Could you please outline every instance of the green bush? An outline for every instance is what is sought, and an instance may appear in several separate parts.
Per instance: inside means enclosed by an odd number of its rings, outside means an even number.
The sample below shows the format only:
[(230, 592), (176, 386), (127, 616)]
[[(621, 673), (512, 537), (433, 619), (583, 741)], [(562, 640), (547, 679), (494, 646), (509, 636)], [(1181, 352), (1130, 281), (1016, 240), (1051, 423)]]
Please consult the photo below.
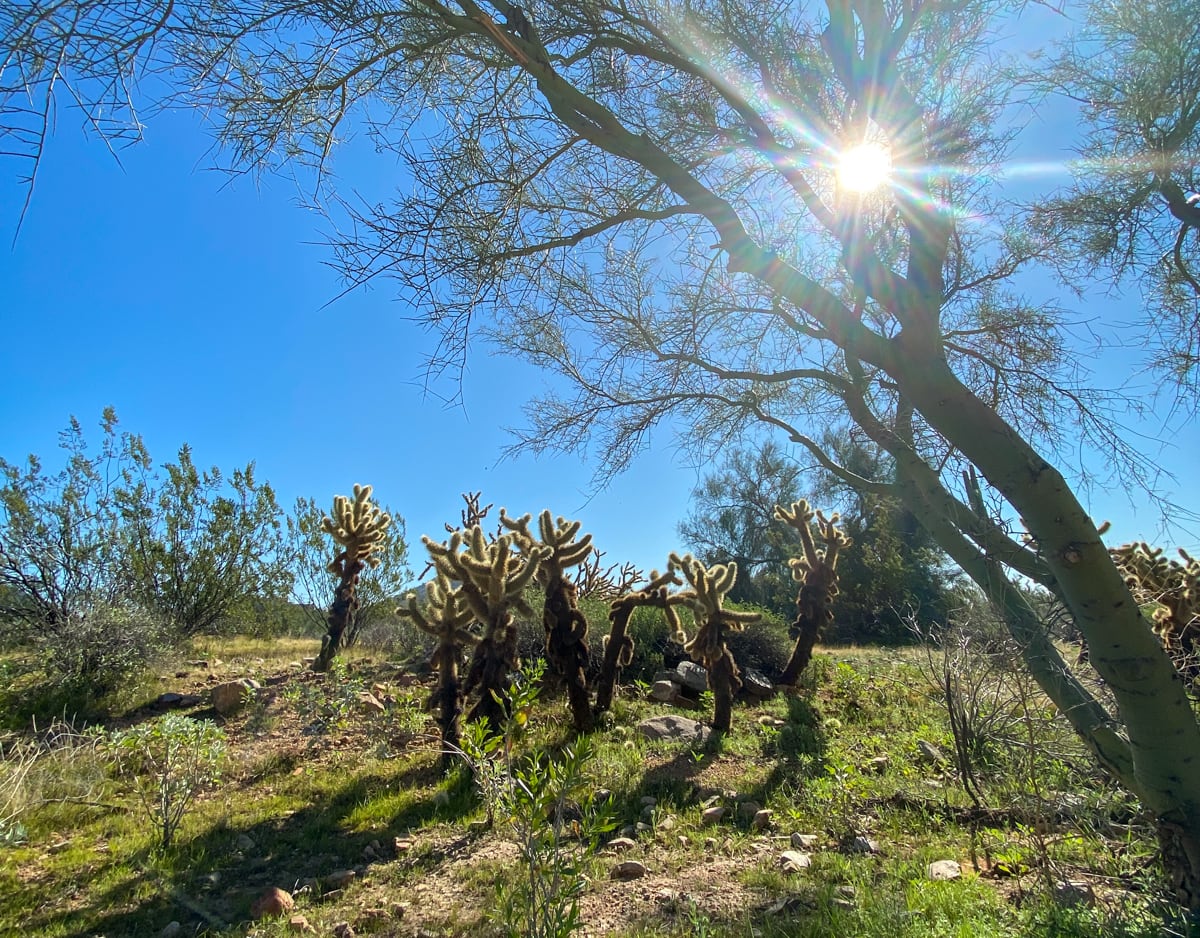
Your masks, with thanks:
[(135, 726), (112, 735), (110, 743), (121, 769), (131, 777), (139, 800), (158, 835), (160, 850), (169, 849), (185, 813), (201, 790), (218, 779), (226, 751), (224, 732), (211, 721), (196, 721), (178, 714), (167, 715)]

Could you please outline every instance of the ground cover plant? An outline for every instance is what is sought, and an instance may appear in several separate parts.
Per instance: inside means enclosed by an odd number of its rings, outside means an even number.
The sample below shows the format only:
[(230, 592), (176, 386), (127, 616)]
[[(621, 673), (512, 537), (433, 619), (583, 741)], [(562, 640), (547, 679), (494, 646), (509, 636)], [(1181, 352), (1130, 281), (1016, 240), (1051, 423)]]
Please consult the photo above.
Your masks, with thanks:
[[(1154, 832), (1134, 803), (1089, 766), (1082, 748), (1031, 683), (1021, 704), (1030, 715), (1021, 741), (1007, 734), (982, 742), (973, 777), (982, 779), (983, 801), (971, 798), (960, 784), (951, 725), (922, 651), (819, 648), (793, 694), (733, 703), (730, 732), (718, 742), (649, 742), (635, 728), (640, 719), (675, 712), (634, 685), (618, 686), (608, 716), (593, 733), (576, 738), (567, 699), (537, 692), (513, 698), (512, 727), (499, 747), (475, 749), (476, 764), (492, 758), (507, 785), (482, 798), (469, 765), (444, 767), (437, 724), (420, 706), (439, 682), (359, 651), (346, 652), (335, 674), (312, 673), (303, 661), (320, 650), (317, 639), (282, 642), (209, 639), (158, 679), (160, 688), (199, 693), (236, 675), (262, 684), (260, 703), (220, 720), (227, 748), (223, 782), (199, 789), (166, 850), (143, 816), (135, 782), (91, 745), (62, 763), (67, 740), (48, 736), (33, 760), (7, 737), (0, 787), (22, 833), (0, 846), (0, 930), (50, 938), (69, 935), (146, 936), (180, 922), (178, 934), (289, 935), (305, 923), (318, 934), (418, 935), (509, 934), (526, 895), (548, 883), (531, 875), (531, 862), (556, 873), (584, 934), (629, 936), (962, 935), (1079, 936), (1184, 934), (1184, 928), (1156, 884)], [(588, 803), (605, 806), (616, 825), (594, 849), (569, 837)], [(252, 919), (251, 906), (271, 886), (288, 891), (296, 905), (278, 918)], [(161, 717), (146, 705), (122, 715), (116, 731), (161, 725)], [(362, 704), (345, 713), (346, 687), (372, 689), (384, 710)], [(324, 698), (344, 719), (313, 725), (310, 707)], [(941, 859), (959, 863), (958, 878), (931, 880), (928, 866)], [(176, 717), (194, 723), (212, 715), (205, 700)], [(554, 867), (559, 847), (570, 851), (569, 865)]]

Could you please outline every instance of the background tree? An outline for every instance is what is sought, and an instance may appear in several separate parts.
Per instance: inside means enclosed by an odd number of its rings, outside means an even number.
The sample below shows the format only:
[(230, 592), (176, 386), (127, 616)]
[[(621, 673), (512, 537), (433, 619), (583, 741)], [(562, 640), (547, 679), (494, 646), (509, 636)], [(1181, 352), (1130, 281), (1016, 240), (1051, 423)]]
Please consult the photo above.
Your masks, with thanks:
[[(303, 611), (304, 617), (314, 629), (324, 630), (326, 623), (326, 607), (333, 575), (329, 572), (329, 536), (321, 526), (325, 513), (313, 498), (298, 498), (286, 520), (286, 545), (284, 552), (292, 579), (292, 599)], [(396, 607), (413, 577), (408, 562), (408, 549), (404, 519), (386, 503), (380, 507), (392, 520), (376, 550), (380, 563), (360, 571), (357, 589), (359, 608), (343, 639), (344, 647), (353, 647), (359, 636), (384, 627), (396, 617)]]
[(253, 462), (226, 477), (217, 466), (201, 472), (194, 463), (189, 445), (180, 448), (177, 463), (167, 463), (157, 476), (126, 474), (129, 487), (120, 491), (121, 529), (131, 593), (136, 602), (169, 625), (178, 637), (213, 631), (254, 599), (276, 599), (289, 593), (292, 579), (285, 563), (281, 512), (270, 484), (256, 480)]
[[(455, 367), (468, 339), (489, 321), (499, 343), (560, 375), (559, 392), (535, 403), (521, 445), (571, 452), (595, 442), (603, 480), (629, 463), (655, 426), (670, 418), (700, 458), (717, 452), (755, 422), (773, 427), (850, 485), (904, 500), (946, 553), (979, 585), (1010, 629), (1032, 673), (1107, 771), (1137, 795), (1159, 824), (1164, 857), (1178, 900), (1200, 912), (1200, 727), (1179, 678), (1056, 459), (1092, 447), (1136, 481), (1146, 469), (1099, 395), (1078, 382), (1061, 309), (1018, 294), (1012, 276), (1058, 249), (983, 171), (1006, 154), (1013, 87), (988, 46), (1016, 4), (987, 0), (841, 0), (782, 6), (772, 0), (536, 1), (519, 11), (505, 0), (414, 0), (386, 8), (266, 1), (252, 5), (37, 2), (7, 10), (5, 119), (17, 149), (37, 158), (56, 90), (67, 88), (102, 129), (124, 117), (136, 77), (159, 66), (190, 101), (212, 116), (235, 164), (260, 167), (280, 158), (324, 166), (344, 124), (358, 122), (412, 177), (395, 204), (374, 200), (355, 210), (333, 249), (351, 282), (394, 275), (411, 305), (442, 333), (432, 367)], [(1015, 580), (1018, 575), (1053, 591), (1072, 615), (1116, 704), (1110, 711), (1066, 665)], [(849, 419), (896, 461), (895, 483), (873, 483), (842, 466), (819, 445), (813, 426)], [(1153, 42), (1185, 61), (1192, 53), (1190, 28), (1140, 35), (1095, 68), (1114, 68), (1115, 88), (1143, 74), (1139, 55)], [(1004, 518), (1022, 518), (1032, 540), (1026, 545), (972, 506), (960, 479), (972, 465)], [(1141, 100), (1151, 125), (1180, 95), (1154, 82)], [(1161, 154), (1173, 167), (1196, 141), (1178, 133)], [(890, 178), (838, 170), (891, 163)], [(456, 119), (432, 126), (428, 115), (449, 113)]]

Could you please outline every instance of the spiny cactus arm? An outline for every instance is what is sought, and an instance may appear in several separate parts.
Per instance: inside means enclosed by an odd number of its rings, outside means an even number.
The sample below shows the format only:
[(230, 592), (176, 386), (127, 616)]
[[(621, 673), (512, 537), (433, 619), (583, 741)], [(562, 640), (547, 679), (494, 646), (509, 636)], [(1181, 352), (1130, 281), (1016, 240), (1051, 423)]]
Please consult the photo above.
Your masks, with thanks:
[(501, 526), (509, 530), (514, 538), (514, 542), (523, 555), (527, 555), (539, 543), (529, 527), (532, 521), (532, 515), (528, 513), (517, 518), (510, 517), (504, 508), (501, 508), (499, 519)]
[(350, 558), (363, 561), (375, 567), (380, 559), (374, 554), (382, 544), (391, 521), (390, 517), (371, 501), (372, 486), (355, 484), (353, 500), (341, 495), (335, 496), (333, 517), (327, 516), (322, 519), (322, 530), (331, 535), (335, 541), (345, 547)]
[(774, 514), (775, 518), (787, 524), (797, 530), (800, 535), (804, 552), (804, 556), (810, 564), (814, 565), (819, 562), (817, 550), (812, 536), (811, 527), (815, 514), (808, 502), (803, 499), (793, 503), (789, 510), (776, 504)]
[(577, 566), (587, 558), (592, 550), (592, 537), (591, 533), (578, 537), (582, 524), (580, 520), (569, 521), (561, 516), (553, 520), (548, 509), (543, 511), (539, 517), (539, 527), (542, 543), (551, 548), (553, 560), (561, 570)]
[(822, 538), (826, 545), (826, 549), (824, 553), (824, 562), (830, 570), (835, 569), (840, 551), (852, 544), (852, 539), (837, 527), (840, 517), (839, 513), (835, 512), (827, 519), (819, 510), (816, 515)]

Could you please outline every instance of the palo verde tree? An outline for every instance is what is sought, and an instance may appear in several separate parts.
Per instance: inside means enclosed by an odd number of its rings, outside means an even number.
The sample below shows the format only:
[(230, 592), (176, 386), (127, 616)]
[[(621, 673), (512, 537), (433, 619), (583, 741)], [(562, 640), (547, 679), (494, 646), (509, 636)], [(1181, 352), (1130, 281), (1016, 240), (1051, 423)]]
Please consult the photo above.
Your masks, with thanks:
[[(56, 2), (37, 0), (4, 8), (6, 150), (38, 158), (58, 91), (67, 88), (99, 131), (137, 133), (129, 107), (138, 76), (157, 69), (214, 120), (232, 161), (243, 167), (331, 159), (342, 129), (357, 126), (406, 163), (409, 175), (396, 202), (368, 199), (354, 217), (333, 249), (351, 281), (396, 276), (407, 300), (442, 333), (433, 367), (458, 364), (467, 339), (493, 325), (497, 342), (560, 375), (559, 392), (535, 404), (521, 442), (537, 451), (599, 444), (600, 480), (628, 465), (657, 423), (671, 417), (702, 456), (728, 443), (750, 422), (772, 427), (849, 485), (901, 499), (987, 597), (1013, 633), (1031, 671), (1107, 772), (1139, 797), (1158, 822), (1165, 862), (1178, 900), (1200, 913), (1200, 728), (1180, 678), (1057, 460), (1082, 446), (1100, 448), (1109, 465), (1139, 466), (1119, 423), (1075, 376), (1066, 319), (1056, 304), (1021, 296), (1012, 275), (1073, 249), (1089, 261), (1116, 258), (1068, 213), (1092, 211), (1088, 190), (1043, 204), (1037, 222), (993, 181), (1013, 134), (1009, 108), (1037, 76), (1074, 95), (1096, 82), (1080, 114), (1082, 141), (1109, 157), (1087, 168), (1138, 208), (1124, 231), (1161, 230), (1183, 258), (1168, 282), (1145, 282), (1186, 315), (1194, 309), (1192, 172), (1200, 135), (1193, 2), (1150, 0), (1131, 29), (1106, 1), (1070, 7), (1086, 29), (1063, 54), (998, 65), (992, 42), (1027, 6), (1018, 0), (831, 0), (811, 4), (753, 0), (535, 0), (521, 9), (504, 0), (400, 0), (387, 7), (349, 3)], [(1062, 660), (1016, 577), (1050, 589), (1074, 618), (1116, 708), (1097, 699)], [(857, 476), (818, 446), (814, 423), (847, 418), (895, 460), (896, 479), (880, 483)], [(1034, 548), (968, 504), (959, 472), (973, 465), (1003, 518), (1023, 518)], [(1194, 359), (1176, 346), (1183, 375), (1195, 375)]]
[(575, 728), (581, 733), (591, 729), (592, 718), (587, 679), (589, 652), (587, 641), (588, 623), (578, 606), (576, 586), (564, 572), (583, 563), (593, 552), (590, 533), (579, 537), (582, 522), (553, 517), (547, 508), (538, 517), (539, 538), (530, 531), (531, 514), (514, 520), (501, 509), (500, 523), (514, 535), (515, 543), (524, 555), (541, 553), (535, 577), (545, 593), (543, 616), (546, 656), (553, 673), (565, 682)]
[(391, 518), (371, 501), (372, 487), (355, 484), (352, 499), (341, 495), (335, 496), (332, 516), (326, 516), (322, 521), (322, 528), (340, 548), (327, 568), (338, 580), (327, 618), (327, 632), (322, 638), (321, 649), (312, 666), (314, 671), (328, 671), (341, 645), (344, 634), (351, 628), (358, 607), (357, 588), (360, 575), (364, 569), (380, 563), (379, 551), (386, 537)]

